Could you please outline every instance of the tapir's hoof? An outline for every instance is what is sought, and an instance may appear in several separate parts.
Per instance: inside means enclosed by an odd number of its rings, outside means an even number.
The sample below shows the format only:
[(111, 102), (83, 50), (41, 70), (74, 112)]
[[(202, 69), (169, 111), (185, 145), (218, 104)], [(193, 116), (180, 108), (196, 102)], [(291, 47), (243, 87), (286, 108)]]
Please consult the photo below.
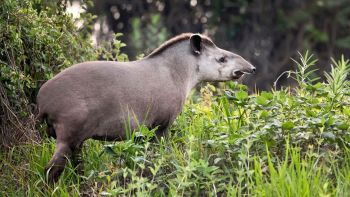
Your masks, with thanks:
[(64, 169), (65, 168), (61, 168), (63, 167), (52, 165), (54, 166), (47, 167), (45, 168), (45, 172), (47, 177), (48, 183), (54, 183), (58, 181), (59, 180), (59, 176), (60, 176)]

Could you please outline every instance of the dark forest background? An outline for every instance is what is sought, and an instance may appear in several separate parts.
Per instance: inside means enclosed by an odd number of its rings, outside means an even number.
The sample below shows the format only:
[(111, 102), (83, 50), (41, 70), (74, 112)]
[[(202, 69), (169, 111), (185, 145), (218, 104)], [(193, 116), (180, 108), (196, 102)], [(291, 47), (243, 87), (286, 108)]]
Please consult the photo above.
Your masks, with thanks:
[[(147, 0), (143, 1), (135, 0), (93, 0), (93, 6), (88, 6), (87, 11), (97, 16), (94, 31), (97, 31), (97, 42), (111, 39), (111, 32), (119, 32), (125, 34), (120, 39), (128, 45), (124, 49), (131, 59), (142, 53), (146, 54), (170, 37), (185, 32), (197, 32), (204, 33), (212, 37), (218, 46), (237, 53), (241, 55), (253, 63), (258, 69), (257, 75), (248, 77), (242, 82), (259, 89), (270, 89), (274, 82), (280, 74), (287, 70), (293, 69), (291, 58), (295, 58), (299, 52), (303, 53), (307, 50), (311, 51), (319, 60), (317, 64), (318, 74), (322, 76), (324, 70), (330, 70), (331, 57), (338, 58), (342, 54), (349, 58), (350, 52), (350, 0), (344, 0), (223, 0), (219, 1), (213, 0)], [(287, 81), (287, 77), (282, 77), (276, 85), (292, 85), (293, 81)]]

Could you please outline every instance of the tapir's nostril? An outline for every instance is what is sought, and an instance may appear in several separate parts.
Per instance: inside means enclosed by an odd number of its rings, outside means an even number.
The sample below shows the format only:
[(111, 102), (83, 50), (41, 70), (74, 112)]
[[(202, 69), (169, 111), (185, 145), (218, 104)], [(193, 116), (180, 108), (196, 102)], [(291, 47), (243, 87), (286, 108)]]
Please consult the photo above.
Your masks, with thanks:
[(256, 72), (256, 68), (254, 68), (256, 67), (252, 68), (252, 74), (255, 74)]

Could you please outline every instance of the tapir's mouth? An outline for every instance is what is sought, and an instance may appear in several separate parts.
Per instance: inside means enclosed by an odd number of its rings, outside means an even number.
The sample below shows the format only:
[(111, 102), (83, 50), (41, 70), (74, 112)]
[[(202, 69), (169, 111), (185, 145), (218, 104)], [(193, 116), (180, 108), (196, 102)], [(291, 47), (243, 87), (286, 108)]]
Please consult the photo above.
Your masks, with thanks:
[(237, 79), (241, 78), (245, 73), (246, 75), (246, 72), (240, 71), (233, 71), (232, 74), (232, 79), (236, 80)]
[(253, 67), (249, 69), (235, 70), (232, 71), (232, 77), (234, 80), (237, 79), (241, 78), (244, 74), (255, 74), (256, 69), (254, 68), (256, 67)]

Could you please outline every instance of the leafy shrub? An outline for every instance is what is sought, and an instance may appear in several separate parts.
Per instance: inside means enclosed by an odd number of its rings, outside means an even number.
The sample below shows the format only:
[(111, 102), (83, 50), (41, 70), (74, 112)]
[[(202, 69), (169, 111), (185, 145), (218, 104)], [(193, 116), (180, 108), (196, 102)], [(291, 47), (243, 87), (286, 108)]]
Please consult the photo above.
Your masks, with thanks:
[(14, 142), (31, 139), (35, 131), (34, 105), (37, 92), (41, 85), (59, 71), (75, 63), (80, 62), (97, 59), (98, 54), (91, 43), (90, 36), (86, 29), (93, 18), (90, 14), (86, 14), (81, 18), (76, 20), (82, 21), (86, 24), (85, 28), (79, 29), (75, 26), (75, 20), (63, 10), (66, 9), (60, 3), (56, 4), (50, 3), (45, 4), (46, 1), (40, 1), (26, 0), (22, 1), (12, 0), (5, 0), (1, 2), (0, 13), (0, 93), (1, 98), (0, 119), (1, 130), (0, 137), (0, 145), (6, 146)]

